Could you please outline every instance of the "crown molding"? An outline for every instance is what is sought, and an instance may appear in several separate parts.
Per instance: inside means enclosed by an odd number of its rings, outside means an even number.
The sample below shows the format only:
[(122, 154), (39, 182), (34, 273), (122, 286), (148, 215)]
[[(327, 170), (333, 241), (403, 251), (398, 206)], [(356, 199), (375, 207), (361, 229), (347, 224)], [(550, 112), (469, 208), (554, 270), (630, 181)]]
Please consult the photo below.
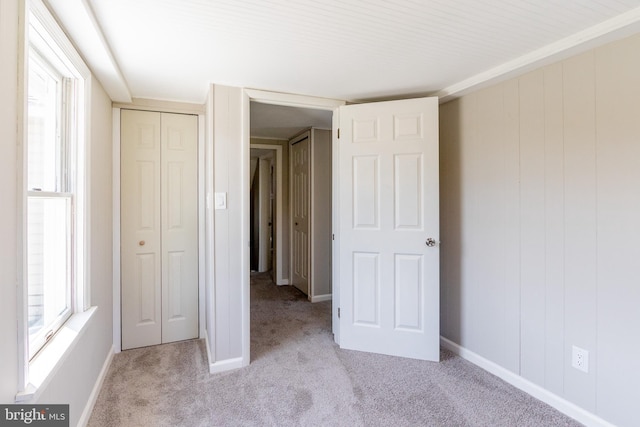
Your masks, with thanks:
[(582, 52), (631, 35), (640, 31), (640, 6), (608, 20), (512, 60), (444, 88), (435, 94), (439, 99), (440, 103), (446, 102), (478, 89), (492, 85), (540, 67), (569, 57)]

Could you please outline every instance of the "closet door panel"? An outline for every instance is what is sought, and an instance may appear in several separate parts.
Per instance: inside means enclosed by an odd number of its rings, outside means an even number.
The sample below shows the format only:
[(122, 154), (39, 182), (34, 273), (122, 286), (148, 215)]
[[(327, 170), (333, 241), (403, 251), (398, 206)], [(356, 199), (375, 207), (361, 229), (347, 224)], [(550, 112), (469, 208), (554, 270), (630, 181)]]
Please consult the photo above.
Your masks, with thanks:
[(121, 115), (121, 283), (122, 305), (122, 348), (126, 349), (157, 344), (161, 343), (161, 239), (160, 196), (160, 117), (158, 113), (129, 110), (122, 110)]
[(162, 342), (170, 342), (198, 337), (198, 248), (197, 185), (197, 117), (192, 115), (161, 113), (161, 178), (162, 266)]

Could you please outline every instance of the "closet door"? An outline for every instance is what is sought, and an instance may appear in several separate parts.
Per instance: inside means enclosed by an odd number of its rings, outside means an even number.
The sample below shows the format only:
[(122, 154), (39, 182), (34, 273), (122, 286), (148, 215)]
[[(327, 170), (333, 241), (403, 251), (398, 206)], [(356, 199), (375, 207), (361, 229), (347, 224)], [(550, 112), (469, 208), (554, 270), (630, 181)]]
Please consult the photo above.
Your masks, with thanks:
[(198, 337), (198, 264), (197, 203), (197, 116), (128, 110), (121, 111), (121, 227), (122, 349), (128, 349)]
[(121, 275), (122, 349), (152, 345), (161, 343), (162, 331), (161, 304), (161, 245), (160, 174), (161, 168), (160, 155), (161, 129), (160, 113), (129, 110), (122, 110), (121, 115)]
[(198, 337), (198, 258), (197, 209), (197, 117), (192, 115), (161, 113), (161, 171), (162, 265), (162, 343)]

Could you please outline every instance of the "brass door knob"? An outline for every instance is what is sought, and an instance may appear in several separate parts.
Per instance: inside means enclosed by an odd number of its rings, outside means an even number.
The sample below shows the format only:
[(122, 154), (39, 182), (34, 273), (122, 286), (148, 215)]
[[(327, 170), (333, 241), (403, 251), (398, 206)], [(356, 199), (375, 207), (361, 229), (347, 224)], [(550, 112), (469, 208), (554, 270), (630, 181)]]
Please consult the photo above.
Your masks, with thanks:
[(139, 246), (144, 246), (146, 242), (144, 240), (140, 240), (142, 241), (139, 241)]

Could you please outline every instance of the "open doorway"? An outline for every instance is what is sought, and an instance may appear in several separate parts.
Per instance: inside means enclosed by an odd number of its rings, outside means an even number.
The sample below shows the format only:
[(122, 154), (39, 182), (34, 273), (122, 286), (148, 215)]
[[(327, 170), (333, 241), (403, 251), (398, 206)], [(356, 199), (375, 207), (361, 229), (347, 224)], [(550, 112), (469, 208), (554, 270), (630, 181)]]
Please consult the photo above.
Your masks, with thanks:
[[(250, 215), (250, 263), (252, 272), (269, 272), (276, 285), (293, 285), (294, 278), (307, 277), (312, 281), (314, 269), (322, 274), (317, 287), (312, 284), (308, 287), (295, 286), (304, 292), (312, 302), (325, 301), (331, 299), (331, 144), (332, 111), (250, 102), (250, 193), (249, 197)], [(299, 153), (300, 141), (306, 142), (308, 149), (304, 154), (307, 158), (308, 173), (295, 175), (296, 162), (302, 158)], [(301, 218), (308, 222), (308, 233), (299, 234)], [(314, 245), (313, 233), (323, 234), (317, 238), (317, 242), (324, 241), (324, 245)], [(320, 213), (314, 217), (313, 212), (314, 202), (318, 205), (315, 211)], [(306, 212), (302, 212), (305, 205), (309, 207)]]
[[(290, 185), (287, 181), (289, 177), (289, 140), (291, 136), (315, 126), (331, 129), (331, 149), (337, 144), (335, 120), (337, 108), (344, 105), (343, 101), (262, 91), (245, 88), (243, 104), (243, 141), (242, 156), (244, 169), (243, 173), (246, 191), (243, 197), (245, 209), (243, 215), (245, 241), (247, 242), (242, 260), (243, 270), (242, 305), (242, 331), (243, 349), (242, 356), (243, 364), (248, 364), (251, 358), (256, 356), (252, 349), (254, 340), (250, 331), (250, 325), (256, 325), (254, 301), (254, 289), (251, 285), (249, 240), (250, 234), (250, 195), (248, 190), (250, 175), (250, 150), (252, 144), (262, 144), (281, 147), (283, 159), (281, 168), (276, 167), (276, 174), (282, 171), (282, 191), (276, 191), (276, 200), (279, 194), (283, 202), (282, 209), (276, 208), (274, 215), (276, 227), (274, 233), (276, 241), (274, 243), (275, 253), (281, 246), (283, 255), (279, 258), (283, 264), (281, 285), (289, 285), (290, 274), (291, 220), (289, 200)], [(331, 300), (320, 304), (305, 303), (312, 307), (320, 308), (329, 307), (331, 327), (335, 339), (339, 336), (337, 312), (337, 293), (332, 295)], [(305, 114), (320, 113), (325, 115), (325, 125), (321, 126), (307, 120), (302, 123), (294, 123), (295, 112)], [(271, 289), (294, 290), (294, 286), (275, 286)], [(283, 239), (278, 239), (278, 218), (282, 221), (283, 226), (279, 228)], [(330, 267), (331, 280), (334, 281), (335, 269)], [(335, 184), (333, 175), (331, 181), (332, 189)], [(332, 158), (332, 170), (336, 159)], [(294, 107), (284, 109), (279, 107)]]
[(276, 181), (275, 171), (276, 165), (276, 157), (273, 150), (266, 148), (251, 148), (250, 153), (250, 238), (251, 256), (250, 260), (252, 272), (270, 272), (273, 281), (277, 283), (276, 273), (278, 268), (276, 264), (277, 258), (275, 251), (274, 218), (276, 211), (275, 201)]

